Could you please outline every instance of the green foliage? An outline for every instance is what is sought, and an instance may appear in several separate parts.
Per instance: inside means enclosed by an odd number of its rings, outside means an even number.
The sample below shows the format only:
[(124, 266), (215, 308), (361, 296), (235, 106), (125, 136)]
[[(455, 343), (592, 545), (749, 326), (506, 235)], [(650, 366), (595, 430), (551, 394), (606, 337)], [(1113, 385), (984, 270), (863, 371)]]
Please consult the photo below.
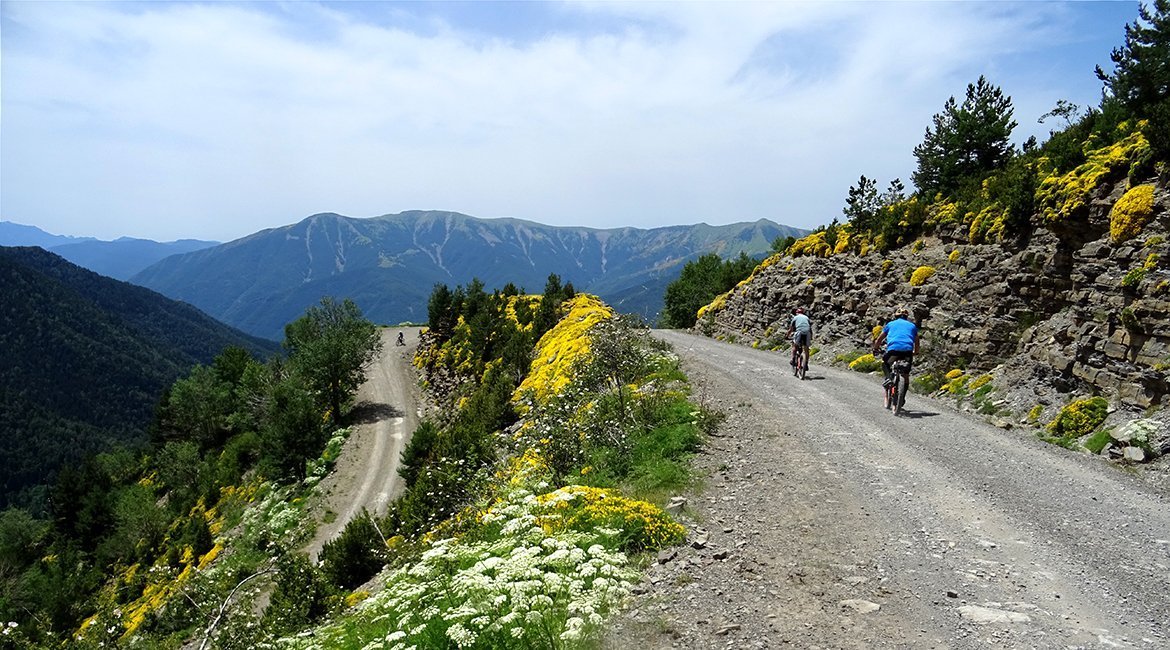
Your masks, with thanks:
[(1166, 0), (1154, 0), (1152, 8), (1139, 3), (1139, 20), (1125, 26), (1125, 44), (1110, 53), (1115, 68), (1112, 73), (1107, 73), (1098, 66), (1096, 72), (1110, 94), (1132, 116), (1148, 120), (1146, 132), (1155, 156), (1162, 160), (1170, 159), (1170, 3)]
[(857, 359), (865, 354), (863, 351), (857, 350), (853, 350), (837, 355), (834, 359), (834, 363), (843, 363), (847, 366)]
[(321, 405), (327, 407), (334, 424), (341, 425), (342, 409), (364, 380), (364, 370), (381, 349), (381, 341), (376, 327), (362, 316), (356, 304), (347, 299), (339, 303), (331, 297), (322, 298), (320, 305), (309, 308), (304, 316), (286, 326), (285, 348), (289, 351), (292, 369), (303, 377), (308, 388), (312, 390)]
[(433, 456), (433, 452), (439, 442), (439, 427), (432, 421), (424, 419), (415, 430), (401, 455), (398, 473), (407, 489), (413, 486), (419, 473)]
[(941, 377), (931, 373), (924, 373), (911, 379), (911, 389), (920, 394), (930, 394), (935, 392), (940, 389), (945, 382)]
[(1132, 308), (1126, 307), (1121, 310), (1120, 315), (1121, 323), (1128, 331), (1141, 333), (1144, 329), (1139, 318), (1137, 317)]
[(1047, 426), (1048, 433), (1054, 437), (1068, 439), (1075, 439), (1093, 432), (1106, 419), (1108, 408), (1108, 402), (1104, 398), (1094, 397), (1075, 401), (1064, 407), (1056, 417)]
[(749, 276), (759, 262), (743, 253), (735, 260), (724, 260), (717, 254), (711, 253), (686, 263), (681, 271), (678, 279), (668, 285), (664, 297), (662, 316), (664, 326), (675, 328), (688, 328), (695, 325), (699, 309)]
[(320, 556), (323, 573), (331, 583), (345, 589), (350, 590), (364, 583), (374, 576), (384, 566), (386, 559), (386, 544), (375, 522), (368, 512), (364, 511), (347, 523), (341, 534), (336, 538), (324, 544)]
[(0, 247), (0, 339), (0, 468), (0, 508), (16, 504), (43, 516), (52, 477), (65, 465), (77, 464), (87, 455), (109, 450), (118, 444), (144, 444), (157, 401), (166, 387), (197, 363), (207, 363), (226, 345), (237, 344), (264, 355), (276, 350), (275, 344), (249, 338), (214, 321), (186, 304), (167, 299), (151, 291), (94, 274), (41, 249)]
[(288, 480), (300, 480), (306, 477), (306, 461), (318, 454), (326, 439), (321, 418), (312, 394), (295, 378), (290, 377), (276, 384), (269, 397), (268, 418), (261, 431), (261, 461), (275, 477)]
[(1112, 440), (1109, 429), (1100, 429), (1092, 434), (1084, 441), (1083, 446), (1092, 453), (1099, 454)]
[(987, 173), (1003, 167), (1010, 159), (1013, 153), (1010, 136), (1017, 123), (1012, 119), (1013, 109), (1010, 97), (1005, 96), (1000, 88), (990, 83), (981, 75), (976, 83), (968, 85), (964, 102), (959, 106), (953, 96), (945, 103), (943, 111), (932, 118), (933, 126), (927, 128), (924, 141), (913, 149), (919, 165), (912, 178), (920, 193), (929, 197), (937, 194), (954, 195), (968, 179), (977, 179)]
[(772, 241), (771, 248), (771, 253), (783, 253), (788, 250), (791, 245), (796, 241), (796, 237), (790, 235), (786, 236), (778, 236)]
[(295, 632), (322, 620), (338, 603), (336, 591), (328, 582), (322, 572), (309, 559), (304, 553), (289, 553), (279, 559), (276, 583), (267, 612), (266, 625), (277, 634)]

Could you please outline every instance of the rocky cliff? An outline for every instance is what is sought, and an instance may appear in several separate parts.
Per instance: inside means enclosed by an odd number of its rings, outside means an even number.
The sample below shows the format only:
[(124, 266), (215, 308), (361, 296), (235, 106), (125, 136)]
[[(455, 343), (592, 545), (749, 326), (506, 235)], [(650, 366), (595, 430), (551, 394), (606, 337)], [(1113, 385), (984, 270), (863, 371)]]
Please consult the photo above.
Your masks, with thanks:
[(908, 305), (922, 332), (922, 347), (916, 375), (957, 376), (956, 369), (992, 385), (994, 406), (987, 409), (1007, 421), (1047, 422), (1071, 399), (1093, 395), (1105, 397), (1119, 414), (1112, 419), (1131, 419), (1144, 410), (1158, 410), (1170, 399), (1170, 190), (1166, 173), (1143, 184), (1147, 195), (1145, 223), (1123, 223), (1129, 230), (1118, 231), (1118, 205), (1132, 185), (1125, 179), (1097, 187), (1077, 219), (1051, 229), (1038, 213), (1025, 234), (1005, 242), (975, 243), (968, 223), (941, 227), (907, 245), (887, 252), (844, 253), (822, 257), (777, 255), (758, 267), (753, 276), (705, 308), (695, 329), (709, 335), (765, 348), (780, 345), (792, 308), (805, 306), (817, 327), (813, 345), (823, 349), (814, 359), (826, 363), (840, 354), (869, 348), (874, 327), (887, 321), (895, 306)]

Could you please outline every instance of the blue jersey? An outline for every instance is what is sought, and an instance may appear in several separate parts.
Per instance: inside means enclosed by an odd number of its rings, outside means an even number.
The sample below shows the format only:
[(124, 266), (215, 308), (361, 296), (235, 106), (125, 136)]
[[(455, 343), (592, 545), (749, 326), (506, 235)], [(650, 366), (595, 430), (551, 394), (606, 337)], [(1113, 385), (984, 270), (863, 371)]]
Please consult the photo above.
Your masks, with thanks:
[(887, 351), (901, 351), (906, 352), (913, 351), (918, 331), (917, 325), (908, 320), (900, 318), (886, 324), (883, 328), (883, 332), (886, 336)]

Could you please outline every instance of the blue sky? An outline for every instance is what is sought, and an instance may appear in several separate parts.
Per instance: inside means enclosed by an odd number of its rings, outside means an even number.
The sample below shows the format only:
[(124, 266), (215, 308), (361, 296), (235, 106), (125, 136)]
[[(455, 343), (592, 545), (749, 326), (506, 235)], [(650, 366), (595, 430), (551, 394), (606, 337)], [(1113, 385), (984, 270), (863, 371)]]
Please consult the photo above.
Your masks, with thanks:
[(885, 185), (896, 176), (908, 183), (915, 164), (912, 152), (933, 115), (982, 73), (1014, 99), (1017, 141), (1046, 135), (1057, 124), (1036, 122), (1061, 99), (1096, 106), (1102, 89), (1092, 67), (1110, 67), (1109, 52), (1123, 42), (1124, 25), (1137, 19), (1137, 2), (782, 2), (385, 3), (381, 2), (4, 2), (0, 3), (0, 218), (60, 234), (230, 240), (326, 211), (362, 218), (414, 209), (454, 210), (479, 217), (514, 217), (557, 225), (650, 227), (697, 222), (720, 224), (765, 218), (808, 229), (840, 216), (848, 188), (863, 173)]

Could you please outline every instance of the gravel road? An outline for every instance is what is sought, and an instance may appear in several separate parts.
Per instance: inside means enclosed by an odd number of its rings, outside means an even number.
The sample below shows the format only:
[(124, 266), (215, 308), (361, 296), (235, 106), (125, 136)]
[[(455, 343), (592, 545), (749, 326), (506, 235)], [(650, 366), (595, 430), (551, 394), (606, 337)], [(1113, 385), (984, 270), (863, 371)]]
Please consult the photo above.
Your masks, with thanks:
[[(380, 514), (402, 489), (397, 472), (400, 455), (410, 435), (418, 425), (418, 390), (411, 361), (418, 342), (419, 328), (384, 328), (381, 333), (383, 350), (368, 370), (366, 380), (359, 389), (350, 417), (355, 423), (334, 469), (322, 483), (318, 492), (320, 500), (310, 507), (319, 520), (316, 533), (304, 550), (315, 560), (325, 542), (336, 536), (352, 518), (364, 509)], [(396, 346), (395, 342), (399, 331), (405, 334), (406, 346)]]
[(804, 382), (792, 377), (786, 355), (750, 349), (680, 332), (657, 332), (673, 344), (695, 386), (695, 398), (729, 416), (697, 461), (706, 483), (687, 498), (691, 545), (659, 555), (632, 606), (607, 635), (606, 647), (765, 648), (1170, 648), (1170, 498), (1125, 470), (1097, 458), (1046, 445), (1027, 432), (998, 430), (934, 400), (911, 394), (904, 417), (882, 409), (879, 378), (813, 364)]

